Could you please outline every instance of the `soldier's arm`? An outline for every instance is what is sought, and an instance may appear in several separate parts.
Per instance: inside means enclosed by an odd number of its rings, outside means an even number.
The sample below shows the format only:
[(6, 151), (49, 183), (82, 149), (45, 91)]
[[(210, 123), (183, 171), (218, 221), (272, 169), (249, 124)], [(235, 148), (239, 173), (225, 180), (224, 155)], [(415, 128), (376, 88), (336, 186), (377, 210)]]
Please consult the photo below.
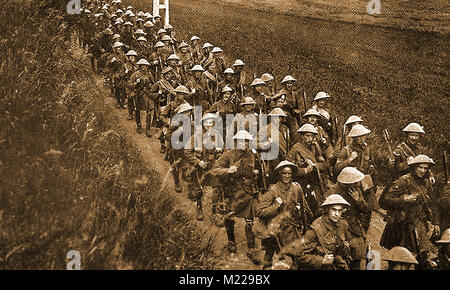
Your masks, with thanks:
[(337, 176), (341, 171), (342, 169), (346, 167), (351, 166), (351, 162), (352, 162), (349, 157), (351, 157), (347, 154), (348, 152), (347, 147), (344, 147), (341, 151), (340, 155), (338, 158), (334, 167), (334, 172)]
[(280, 207), (278, 206), (276, 201), (275, 200), (275, 189), (272, 185), (268, 192), (261, 196), (258, 204), (256, 208), (256, 216), (264, 218), (272, 218), (276, 216)]
[(391, 207), (403, 208), (407, 206), (407, 204), (404, 200), (404, 196), (408, 195), (407, 188), (407, 183), (405, 178), (400, 178), (394, 182), (386, 194), (384, 195), (383, 202), (387, 206), (393, 208)]
[(228, 169), (230, 165), (229, 153), (226, 152), (220, 156), (218, 160), (217, 159), (213, 167), (210, 171), (210, 174), (214, 176), (223, 176), (227, 174)]
[(318, 247), (319, 243), (316, 233), (313, 229), (308, 229), (305, 234), (304, 238), (301, 240), (304, 245), (299, 251), (298, 260), (301, 264), (306, 265), (314, 269), (320, 269), (323, 265), (322, 260), (323, 262), (323, 256), (317, 254), (316, 248)]

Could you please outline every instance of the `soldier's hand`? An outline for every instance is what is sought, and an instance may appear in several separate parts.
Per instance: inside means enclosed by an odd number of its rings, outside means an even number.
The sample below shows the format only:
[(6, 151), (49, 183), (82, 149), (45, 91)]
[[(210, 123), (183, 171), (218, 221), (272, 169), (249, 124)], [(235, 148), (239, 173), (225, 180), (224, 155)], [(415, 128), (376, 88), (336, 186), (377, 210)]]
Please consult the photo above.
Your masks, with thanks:
[(351, 154), (349, 159), (351, 160), (349, 161), (352, 161), (358, 157), (358, 153), (355, 151), (354, 150)]
[(218, 147), (214, 150), (219, 153), (223, 151), (223, 149), (219, 147)]
[(236, 173), (238, 168), (236, 167), (238, 166), (232, 165), (229, 169), (228, 167), (227, 173), (230, 174)]
[(329, 265), (333, 264), (334, 258), (333, 254), (328, 254), (324, 256), (322, 262), (323, 265)]
[(316, 165), (315, 164), (312, 160), (308, 159), (306, 159), (306, 161), (308, 165), (308, 167), (315, 167)]
[(280, 197), (278, 197), (277, 196), (276, 201), (280, 206), (283, 202), (283, 201)]
[(206, 162), (202, 160), (202, 161), (199, 162), (199, 166), (203, 169), (205, 169), (207, 167), (207, 163)]
[(434, 177), (432, 176), (430, 176), (429, 179), (431, 184), (435, 184), (436, 181)]
[(359, 195), (360, 197), (359, 190), (355, 188), (349, 188), (349, 193), (354, 200), (357, 201), (359, 200)]
[(254, 175), (258, 175), (259, 173), (258, 169), (254, 169), (253, 172)]
[(416, 202), (417, 198), (418, 198), (418, 194), (414, 194), (410, 195), (403, 196), (405, 197), (403, 198), (405, 202), (412, 202), (410, 203)]
[(322, 144), (326, 144), (326, 139), (322, 137), (320, 140), (320, 141)]

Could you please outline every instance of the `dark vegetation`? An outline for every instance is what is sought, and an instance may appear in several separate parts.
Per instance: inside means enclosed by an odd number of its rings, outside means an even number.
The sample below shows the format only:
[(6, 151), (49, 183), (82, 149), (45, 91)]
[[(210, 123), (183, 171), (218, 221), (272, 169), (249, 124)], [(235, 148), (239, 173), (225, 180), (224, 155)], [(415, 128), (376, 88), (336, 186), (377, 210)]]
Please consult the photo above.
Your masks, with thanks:
[(145, 168), (137, 149), (115, 125), (116, 121), (108, 112), (111, 108), (103, 102), (105, 97), (95, 85), (88, 61), (82, 51), (76, 59), (70, 41), (71, 27), (67, 24), (68, 16), (64, 15), (65, 1), (4, 1), (0, 11), (0, 102), (0, 223), (0, 269), (66, 269), (66, 252), (77, 249), (81, 254), (81, 268), (86, 269), (208, 269), (213, 267), (211, 257), (211, 241), (202, 242), (203, 237), (186, 211), (177, 207), (174, 200), (165, 192), (159, 195), (160, 181), (158, 172)]

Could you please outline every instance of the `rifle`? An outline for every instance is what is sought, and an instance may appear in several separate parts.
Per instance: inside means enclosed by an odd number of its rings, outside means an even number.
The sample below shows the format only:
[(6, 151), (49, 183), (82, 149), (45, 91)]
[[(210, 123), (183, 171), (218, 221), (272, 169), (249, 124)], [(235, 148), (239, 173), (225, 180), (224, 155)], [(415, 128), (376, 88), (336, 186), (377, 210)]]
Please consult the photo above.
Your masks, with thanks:
[(393, 155), (392, 147), (391, 147), (389, 134), (387, 129), (384, 129), (383, 132), (383, 139), (384, 137), (386, 144), (387, 142), (388, 149), (390, 154)]
[(445, 185), (448, 181), (448, 162), (447, 157), (447, 153), (446, 149), (443, 153), (443, 161), (444, 171), (445, 181)]
[(334, 144), (336, 145), (338, 142), (339, 137), (338, 124), (338, 118), (339, 117), (335, 116), (334, 121), (335, 121), (334, 132)]
[(263, 187), (262, 191), (265, 192), (267, 190), (266, 173), (268, 177), (268, 174), (266, 164), (264, 162), (261, 158), (259, 153), (256, 153), (256, 156), (259, 162), (260, 162), (261, 172), (262, 179), (263, 183)]
[(305, 114), (307, 110), (306, 95), (306, 94), (304, 90), (303, 91), (303, 98), (304, 110)]

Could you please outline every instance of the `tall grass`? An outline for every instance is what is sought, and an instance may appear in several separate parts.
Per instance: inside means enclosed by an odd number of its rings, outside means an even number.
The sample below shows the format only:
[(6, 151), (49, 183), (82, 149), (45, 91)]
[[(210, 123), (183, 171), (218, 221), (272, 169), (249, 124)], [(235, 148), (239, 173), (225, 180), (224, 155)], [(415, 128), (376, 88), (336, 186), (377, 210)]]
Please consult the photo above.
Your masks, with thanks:
[(203, 242), (202, 237), (188, 213), (176, 207), (174, 200), (166, 193), (159, 194), (154, 190), (160, 186), (159, 174), (145, 167), (136, 147), (114, 126), (115, 120), (108, 112), (109, 108), (104, 101), (105, 97), (95, 85), (86, 56), (75, 58), (67, 40), (69, 28), (58, 2), (33, 0), (29, 1), (11, 1), (4, 3), (0, 11), (0, 52), (0, 111), (0, 215), (0, 269), (66, 269), (66, 253), (70, 250), (80, 251), (82, 269), (197, 269), (212, 268), (211, 241)]

